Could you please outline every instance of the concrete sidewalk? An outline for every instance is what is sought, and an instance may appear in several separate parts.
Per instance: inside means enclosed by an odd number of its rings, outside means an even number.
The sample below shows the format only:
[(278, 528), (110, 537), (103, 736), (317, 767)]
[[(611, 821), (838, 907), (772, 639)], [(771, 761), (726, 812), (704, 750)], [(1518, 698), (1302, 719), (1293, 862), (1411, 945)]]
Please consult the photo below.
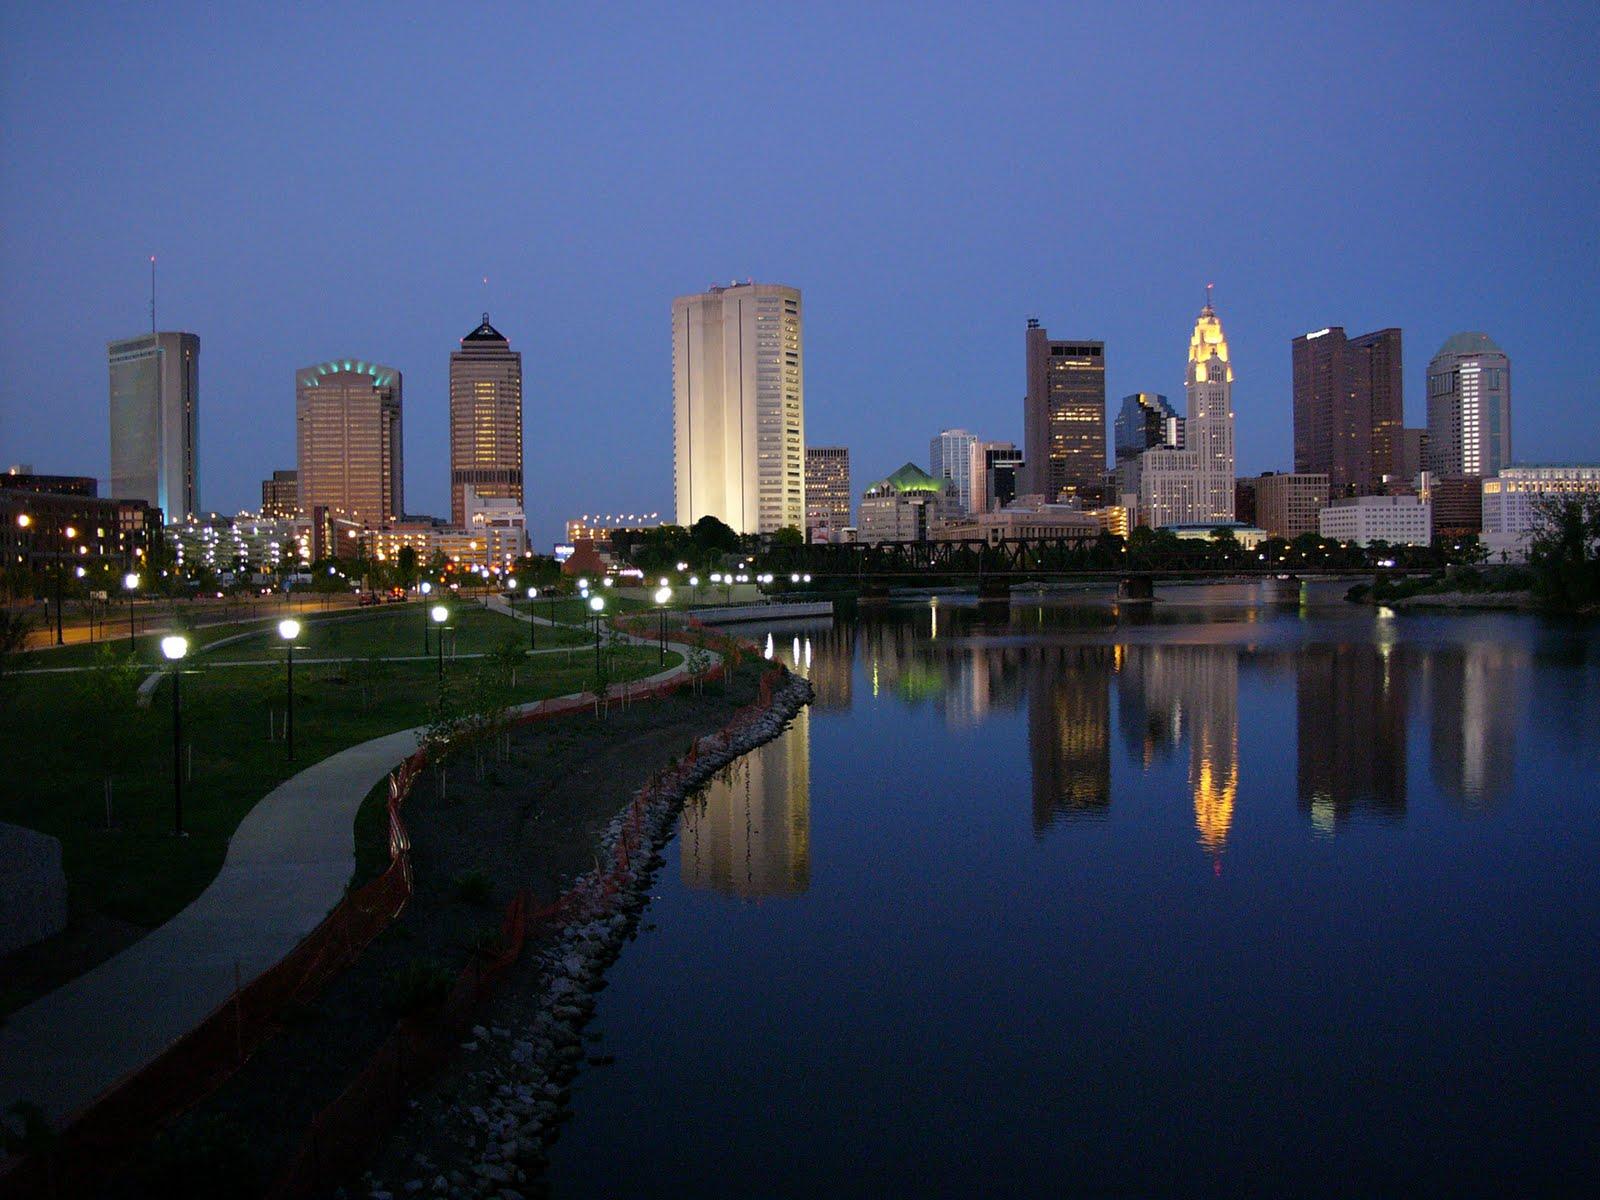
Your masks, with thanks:
[[(354, 818), (366, 794), (417, 747), (418, 727), (382, 736), (331, 755), (276, 787), (250, 811), (231, 838), (225, 862), (213, 883), (184, 910), (115, 957), (6, 1018), (0, 1028), (0, 1111), (20, 1099), (38, 1103), (52, 1121), (71, 1116), (128, 1074), (138, 1070), (224, 1003), (239, 984), (247, 984), (287, 955), (341, 899), (354, 870)], [(683, 674), (682, 663), (630, 685), (642, 687)], [(576, 694), (518, 706), (520, 714), (573, 698)]]

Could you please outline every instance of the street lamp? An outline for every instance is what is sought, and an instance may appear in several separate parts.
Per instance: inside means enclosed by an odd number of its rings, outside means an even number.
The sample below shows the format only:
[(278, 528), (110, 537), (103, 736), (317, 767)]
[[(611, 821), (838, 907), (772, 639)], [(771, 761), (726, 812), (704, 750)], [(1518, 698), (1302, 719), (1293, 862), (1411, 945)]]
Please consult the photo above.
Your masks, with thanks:
[(597, 594), (589, 598), (589, 606), (594, 615), (595, 627), (595, 663), (596, 677), (598, 681), (601, 671), (601, 653), (600, 630), (601, 615), (605, 607), (605, 601), (603, 597)]
[(301, 631), (301, 626), (298, 620), (290, 618), (280, 621), (277, 628), (280, 636), (286, 644), (287, 658), (287, 698), (285, 730), (287, 749), (287, 757), (290, 762), (294, 761), (293, 719), (294, 690), (293, 681), (293, 655), (294, 643)]
[(135, 649), (135, 612), (134, 608), (135, 594), (140, 582), (138, 573), (130, 572), (124, 575), (123, 585), (128, 595), (129, 605), (129, 649), (131, 654)]
[(165, 658), (172, 663), (173, 699), (173, 787), (175, 823), (173, 836), (182, 837), (187, 836), (183, 828), (182, 791), (181, 681), (181, 663), (189, 648), (188, 640), (184, 636), (175, 634), (164, 637), (159, 645)]
[(658, 665), (664, 667), (665, 663), (666, 623), (666, 612), (672, 596), (672, 588), (664, 584), (654, 593), (654, 599), (659, 607), (659, 654)]
[(529, 609), (530, 627), (530, 650), (536, 649), (536, 620), (534, 612), (534, 602), (539, 594), (536, 586), (529, 586), (526, 593), (530, 603)]
[(442, 653), (444, 622), (448, 619), (449, 611), (447, 607), (441, 604), (431, 607), (430, 614), (433, 622), (441, 627), (436, 639), (438, 654), (438, 677), (441, 687), (444, 679)]
[[(425, 610), (423, 623), (424, 633), (424, 656), (429, 652), (429, 627), (428, 616)], [(425, 598), (432, 590), (431, 582), (423, 581), (419, 584), (419, 593)]]

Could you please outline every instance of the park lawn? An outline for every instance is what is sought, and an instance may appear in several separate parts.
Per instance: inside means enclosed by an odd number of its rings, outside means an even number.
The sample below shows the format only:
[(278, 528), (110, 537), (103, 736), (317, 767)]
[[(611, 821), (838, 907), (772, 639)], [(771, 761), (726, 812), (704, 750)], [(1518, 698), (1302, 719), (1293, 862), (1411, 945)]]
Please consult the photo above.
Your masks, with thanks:
[[(345, 664), (296, 666), (295, 764), (286, 762), (283, 742), (269, 740), (269, 710), (283, 711), (285, 673), (280, 665), (206, 669), (203, 657), (183, 676), (183, 739), (192, 749), (192, 773), (183, 786), (185, 839), (173, 837), (171, 685), (164, 680), (149, 710), (137, 709), (132, 692), (144, 672), (128, 671), (114, 683), (107, 672), (22, 676), (13, 678), (0, 737), (0, 818), (60, 838), (73, 912), (96, 912), (150, 928), (162, 923), (198, 895), (219, 871), (231, 833), (251, 807), (290, 774), (352, 744), (427, 722), (436, 693), (435, 663), (426, 661), (386, 664), (378, 673)], [(527, 657), (510, 699), (515, 703), (579, 691), (592, 684), (593, 657), (583, 652)], [(655, 647), (624, 647), (613, 650), (612, 680), (639, 678), (659, 670)], [(445, 667), (456, 695), (466, 692), (478, 660), (447, 661)], [(109, 830), (103, 784), (107, 772), (114, 777), (114, 799)]]
[[(585, 600), (577, 596), (564, 596), (553, 601), (542, 597), (532, 602), (534, 613), (539, 617), (548, 620), (552, 618), (552, 607), (554, 611), (554, 620), (562, 624), (579, 625), (592, 622), (593, 614)], [(646, 607), (643, 601), (619, 595), (614, 589), (602, 589), (592, 594), (601, 595), (606, 601), (604, 613), (608, 616), (641, 610)], [(517, 611), (527, 611), (530, 602), (523, 598), (512, 602)], [(547, 626), (541, 626), (541, 635)]]
[[(432, 605), (415, 605), (374, 612), (365, 618), (305, 623), (296, 644), (297, 658), (368, 658), (372, 657), (409, 658), (423, 655), (423, 626), (428, 628), (428, 655), (437, 654), (437, 626), (428, 615)], [(456, 605), (446, 624), (445, 656), (489, 653), (510, 639), (525, 648), (529, 640), (528, 624), (469, 602)], [(213, 649), (212, 656), (221, 661), (283, 661), (285, 647), (274, 626), (246, 639)], [(538, 649), (582, 646), (593, 639), (581, 629), (539, 627), (535, 632)]]

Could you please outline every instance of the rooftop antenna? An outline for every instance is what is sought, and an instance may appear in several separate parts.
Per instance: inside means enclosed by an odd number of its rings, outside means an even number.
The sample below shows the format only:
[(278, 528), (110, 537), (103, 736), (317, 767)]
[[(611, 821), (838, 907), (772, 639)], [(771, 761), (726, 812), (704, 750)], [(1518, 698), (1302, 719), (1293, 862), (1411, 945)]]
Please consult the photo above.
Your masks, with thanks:
[(483, 318), (484, 324), (488, 324), (489, 319), (488, 308), (488, 287), (489, 281), (486, 275), (482, 277), (483, 293), (483, 305), (484, 309)]
[(1208, 282), (1206, 286), (1206, 299), (1205, 304), (1207, 308), (1211, 308), (1212, 296), (1212, 291), (1214, 287), (1213, 283)]
[(157, 332), (156, 317), (156, 255), (151, 255), (149, 260), (151, 273), (150, 284), (150, 315), (152, 336)]

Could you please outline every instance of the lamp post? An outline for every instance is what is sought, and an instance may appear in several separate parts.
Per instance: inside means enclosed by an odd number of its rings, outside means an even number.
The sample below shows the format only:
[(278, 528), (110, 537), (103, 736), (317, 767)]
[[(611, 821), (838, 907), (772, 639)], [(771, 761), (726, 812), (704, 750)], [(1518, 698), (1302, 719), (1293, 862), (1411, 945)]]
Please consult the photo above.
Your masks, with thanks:
[(440, 626), (436, 640), (438, 655), (438, 677), (439, 683), (442, 687), (444, 676), (442, 648), (443, 644), (444, 622), (448, 619), (449, 611), (447, 607), (441, 604), (431, 607), (430, 614), (433, 622)]
[(183, 828), (182, 785), (181, 687), (181, 663), (189, 648), (188, 639), (180, 635), (170, 635), (163, 638), (160, 644), (163, 655), (172, 663), (173, 699), (173, 764), (174, 836), (181, 837), (187, 836)]
[(530, 651), (536, 649), (536, 622), (534, 612), (534, 603), (538, 594), (538, 587), (530, 586), (527, 590), (527, 595), (529, 602), (530, 632)]
[(294, 758), (293, 721), (294, 698), (293, 665), (293, 652), (295, 640), (301, 631), (301, 625), (297, 620), (290, 618), (280, 622), (278, 626), (280, 637), (285, 641), (287, 654), (286, 662), (287, 670), (287, 697), (285, 729), (288, 761), (292, 762)]
[(129, 647), (130, 653), (134, 652), (136, 647), (135, 636), (135, 593), (140, 581), (137, 573), (130, 572), (124, 575), (123, 584), (128, 595), (129, 609)]
[[(425, 610), (423, 623), (424, 633), (424, 656), (429, 652), (429, 621), (427, 612)], [(425, 599), (432, 590), (431, 582), (424, 581), (419, 584), (419, 592)]]
[(599, 595), (594, 595), (589, 598), (589, 607), (594, 615), (595, 629), (595, 661), (596, 679), (599, 679), (601, 671), (601, 648), (600, 633), (601, 615), (605, 607), (605, 599)]
[(659, 615), (658, 666), (664, 667), (665, 663), (666, 625), (666, 612), (672, 596), (672, 589), (664, 583), (654, 594), (655, 601), (659, 607)]

